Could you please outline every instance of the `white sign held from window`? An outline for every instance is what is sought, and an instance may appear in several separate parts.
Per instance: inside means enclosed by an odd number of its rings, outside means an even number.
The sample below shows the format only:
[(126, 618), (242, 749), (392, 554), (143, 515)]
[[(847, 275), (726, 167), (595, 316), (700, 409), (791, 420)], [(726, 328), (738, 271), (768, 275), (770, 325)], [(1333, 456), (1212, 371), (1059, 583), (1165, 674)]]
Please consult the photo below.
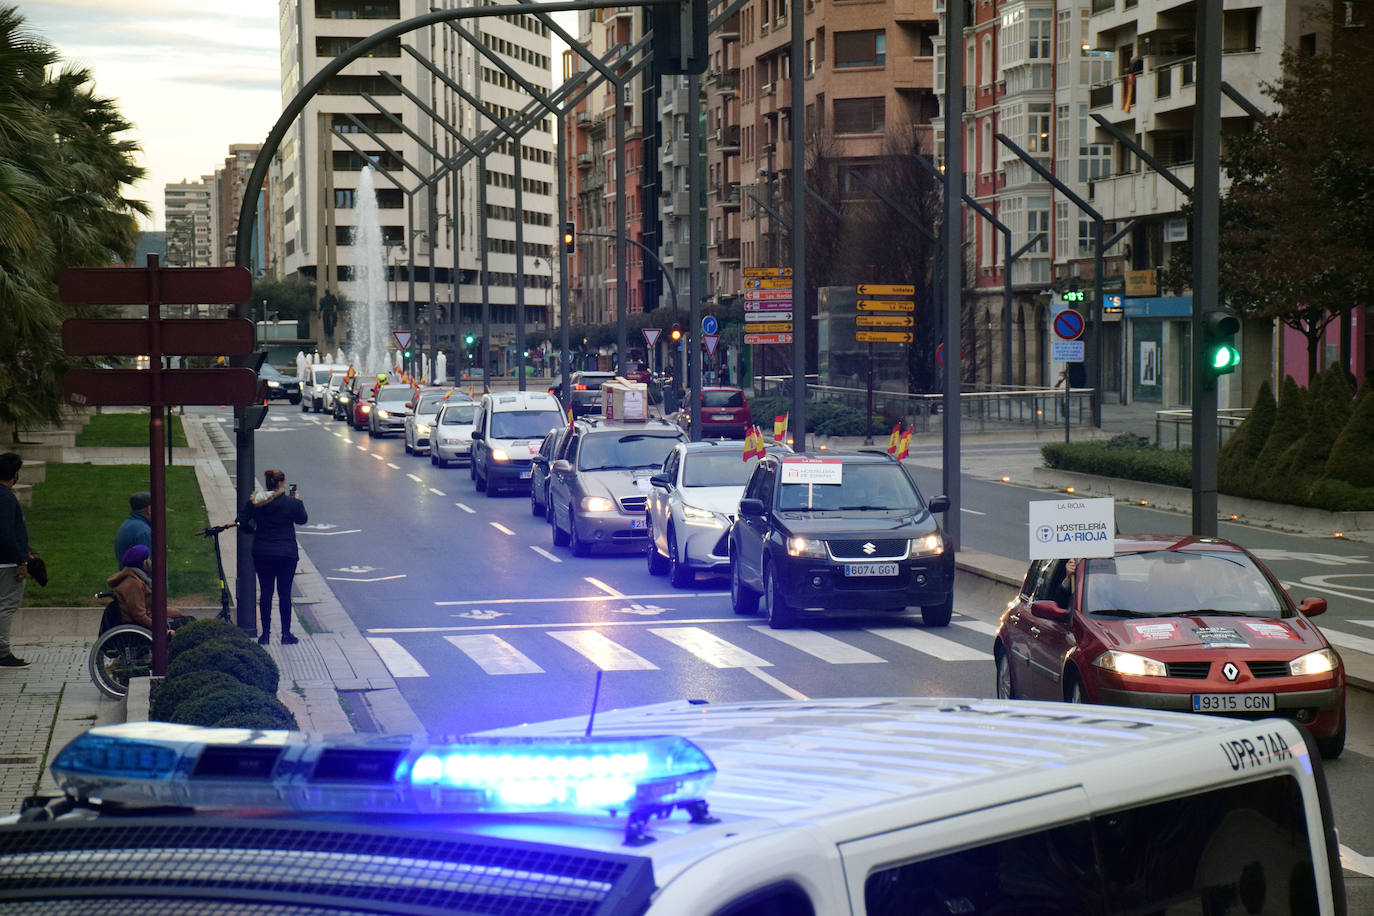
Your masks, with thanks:
[(1066, 497), (1062, 499), (1029, 502), (1029, 556), (1031, 560), (1042, 559), (1112, 557), (1115, 553), (1114, 499), (1110, 498), (1088, 498)]
[(843, 462), (837, 458), (787, 458), (782, 461), (781, 482), (785, 484), (842, 484)]

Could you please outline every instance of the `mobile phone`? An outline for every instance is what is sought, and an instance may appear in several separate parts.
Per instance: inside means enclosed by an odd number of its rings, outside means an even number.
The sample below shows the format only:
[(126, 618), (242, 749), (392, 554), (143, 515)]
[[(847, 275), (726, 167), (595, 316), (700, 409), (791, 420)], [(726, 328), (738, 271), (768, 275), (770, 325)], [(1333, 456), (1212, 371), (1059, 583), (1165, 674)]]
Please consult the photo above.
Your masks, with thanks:
[(293, 483), (289, 485), (289, 495), (295, 496), (297, 492), (297, 485)]

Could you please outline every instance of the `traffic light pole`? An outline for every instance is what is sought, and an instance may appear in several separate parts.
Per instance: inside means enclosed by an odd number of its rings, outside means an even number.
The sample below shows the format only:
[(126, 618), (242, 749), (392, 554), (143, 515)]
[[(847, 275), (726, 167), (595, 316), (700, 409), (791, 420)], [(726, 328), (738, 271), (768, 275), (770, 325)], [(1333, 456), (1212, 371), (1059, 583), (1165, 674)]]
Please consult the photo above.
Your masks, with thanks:
[(1197, 5), (1196, 34), (1197, 62), (1194, 127), (1195, 177), (1191, 233), (1193, 249), (1192, 375), (1192, 422), (1193, 535), (1214, 538), (1218, 532), (1218, 475), (1219, 433), (1217, 423), (1217, 391), (1207, 359), (1207, 328), (1205, 314), (1219, 302), (1218, 280), (1219, 174), (1222, 0), (1199, 0)]

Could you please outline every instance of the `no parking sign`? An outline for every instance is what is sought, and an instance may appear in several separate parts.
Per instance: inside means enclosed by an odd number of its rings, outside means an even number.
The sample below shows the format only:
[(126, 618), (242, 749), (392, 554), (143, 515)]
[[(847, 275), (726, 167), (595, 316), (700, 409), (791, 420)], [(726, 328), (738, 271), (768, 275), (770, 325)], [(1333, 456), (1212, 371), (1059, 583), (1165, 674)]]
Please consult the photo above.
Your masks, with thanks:
[(1029, 558), (1033, 560), (1083, 557), (1111, 557), (1115, 555), (1114, 532), (1114, 500), (1110, 498), (1085, 498), (1068, 497), (1061, 499), (1029, 502)]

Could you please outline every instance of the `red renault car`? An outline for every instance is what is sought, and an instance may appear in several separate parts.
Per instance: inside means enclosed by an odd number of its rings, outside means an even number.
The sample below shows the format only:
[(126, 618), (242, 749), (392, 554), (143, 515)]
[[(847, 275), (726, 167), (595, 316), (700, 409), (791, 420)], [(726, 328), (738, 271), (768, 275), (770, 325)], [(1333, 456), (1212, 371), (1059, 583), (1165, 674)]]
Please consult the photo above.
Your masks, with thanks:
[(1340, 657), (1309, 618), (1327, 610), (1324, 598), (1308, 598), (1296, 605), (1273, 575), (1246, 549), (1222, 539), (1164, 535), (1117, 536), (1114, 557), (1079, 560), (1037, 560), (1031, 564), (1020, 591), (1002, 615), (994, 643), (997, 694), (1001, 698), (1056, 700), (1217, 714), (1250, 718), (1287, 717), (1309, 727), (1323, 757), (1334, 758), (1343, 750), (1346, 734), (1344, 669)]

